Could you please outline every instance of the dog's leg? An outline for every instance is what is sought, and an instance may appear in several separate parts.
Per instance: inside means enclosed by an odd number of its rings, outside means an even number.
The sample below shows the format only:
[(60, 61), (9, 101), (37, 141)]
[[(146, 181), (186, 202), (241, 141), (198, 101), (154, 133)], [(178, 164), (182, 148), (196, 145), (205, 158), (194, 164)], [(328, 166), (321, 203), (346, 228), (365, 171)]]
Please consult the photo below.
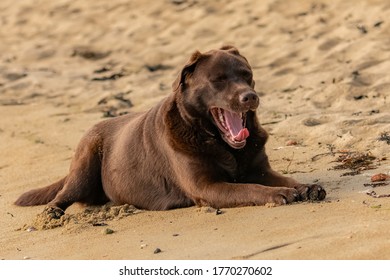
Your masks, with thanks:
[(303, 184), (299, 182), (294, 179), (283, 175), (273, 170), (270, 165), (267, 155), (263, 152), (259, 153), (257, 159), (253, 163), (247, 173), (248, 182), (260, 184), (267, 186), (274, 187), (279, 187), (281, 186), (289, 188), (293, 188), (297, 190), (299, 194), (299, 200), (323, 200), (326, 196), (326, 192), (323, 187), (317, 184)]
[(326, 192), (323, 187), (317, 184), (304, 184), (300, 183), (293, 179), (282, 175), (275, 171), (270, 168), (265, 172), (260, 175), (260, 182), (265, 185), (270, 186), (284, 186), (290, 188), (295, 188), (298, 192), (300, 196), (299, 200), (323, 200), (326, 196)]
[(215, 208), (225, 208), (242, 206), (263, 205), (269, 203), (273, 203), (277, 205), (282, 205), (293, 202), (298, 200), (299, 195), (296, 189), (283, 187), (270, 187), (254, 184), (220, 183), (205, 183), (198, 182), (196, 186), (192, 186), (193, 188), (191, 192), (192, 198), (197, 205), (204, 206), (204, 205), (211, 206)]
[(76, 202), (80, 202), (90, 204), (100, 204), (104, 203), (108, 200), (103, 191), (101, 179), (101, 160), (98, 153), (97, 144), (92, 141), (88, 142), (83, 140), (80, 144), (72, 161), (69, 173), (65, 180), (63, 188), (47, 206), (48, 212), (54, 212), (54, 216), (60, 216), (67, 207)]

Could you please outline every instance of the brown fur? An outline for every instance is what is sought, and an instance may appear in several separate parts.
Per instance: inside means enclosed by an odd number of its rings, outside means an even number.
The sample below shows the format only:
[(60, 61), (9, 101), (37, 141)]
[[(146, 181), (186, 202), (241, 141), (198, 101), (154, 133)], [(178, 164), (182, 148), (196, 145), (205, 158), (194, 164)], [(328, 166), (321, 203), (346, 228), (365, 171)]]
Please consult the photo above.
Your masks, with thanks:
[[(267, 203), (285, 204), (301, 200), (323, 200), (326, 194), (322, 186), (301, 184), (290, 178), (284, 177), (271, 169), (264, 147), (268, 136), (257, 120), (256, 112), (259, 102), (254, 87), (251, 69), (247, 61), (235, 47), (225, 46), (218, 50), (213, 50), (206, 53), (195, 52), (184, 67), (173, 85), (173, 93), (146, 113), (130, 114), (107, 120), (97, 124), (82, 138), (71, 163), (69, 174), (59, 181), (47, 187), (30, 191), (22, 195), (15, 203), (22, 206), (44, 204), (51, 208), (63, 211), (73, 203), (102, 204), (109, 201), (119, 204), (131, 204), (140, 208), (154, 210), (162, 210), (195, 205), (207, 205), (217, 208), (256, 205), (263, 205)], [(249, 136), (240, 147), (234, 147), (224, 140), (210, 112), (214, 106), (235, 112), (246, 112), (245, 126), (249, 132)]]

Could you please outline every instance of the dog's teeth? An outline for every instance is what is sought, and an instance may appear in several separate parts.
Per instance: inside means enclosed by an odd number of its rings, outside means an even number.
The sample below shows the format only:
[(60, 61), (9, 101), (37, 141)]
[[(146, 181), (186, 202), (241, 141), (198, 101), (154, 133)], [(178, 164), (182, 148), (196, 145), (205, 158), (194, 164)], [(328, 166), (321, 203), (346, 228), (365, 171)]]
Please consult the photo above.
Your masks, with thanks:
[(218, 113), (219, 119), (221, 122), (222, 124), (223, 122), (223, 117), (222, 113), (220, 109), (218, 109)]
[(224, 121), (222, 113), (222, 110), (218, 108), (218, 114), (219, 120), (223, 125)]
[(224, 118), (222, 111), (222, 109), (218, 108), (218, 114), (219, 120), (222, 126), (226, 128), (226, 126)]

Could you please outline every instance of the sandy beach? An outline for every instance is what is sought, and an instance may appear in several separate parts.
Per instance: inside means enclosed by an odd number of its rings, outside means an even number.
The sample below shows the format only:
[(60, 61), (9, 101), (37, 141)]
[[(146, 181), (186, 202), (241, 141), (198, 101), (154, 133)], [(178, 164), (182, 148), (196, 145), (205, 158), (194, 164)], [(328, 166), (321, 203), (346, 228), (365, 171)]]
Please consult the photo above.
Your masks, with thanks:
[[(102, 0), (69, 1), (31, 0), (17, 1), (1, 0), (0, 5), (0, 188), (0, 259), (11, 260), (36, 259), (82, 260), (219, 259), (296, 259), (300, 260), (353, 259), (390, 259), (390, 177), (390, 131), (390, 3), (386, 1), (277, 1), (228, 0), (224, 1), (180, 0), (146, 1)], [(215, 209), (193, 207), (168, 211), (145, 211), (126, 206), (88, 207), (76, 204), (71, 206), (61, 224), (52, 226), (41, 222), (39, 216), (45, 206), (19, 207), (12, 205), (19, 195), (33, 188), (45, 186), (66, 175), (77, 144), (86, 130), (99, 121), (128, 112), (146, 110), (171, 93), (171, 85), (183, 65), (195, 50), (205, 52), (226, 44), (235, 45), (252, 66), (261, 105), (258, 111), (260, 122), (270, 135), (267, 150), (273, 169), (304, 182), (322, 184), (328, 193), (325, 201), (317, 203), (299, 203), (278, 207), (263, 206), (223, 209), (217, 214)], [(372, 175), (384, 173), (383, 181), (372, 181)]]

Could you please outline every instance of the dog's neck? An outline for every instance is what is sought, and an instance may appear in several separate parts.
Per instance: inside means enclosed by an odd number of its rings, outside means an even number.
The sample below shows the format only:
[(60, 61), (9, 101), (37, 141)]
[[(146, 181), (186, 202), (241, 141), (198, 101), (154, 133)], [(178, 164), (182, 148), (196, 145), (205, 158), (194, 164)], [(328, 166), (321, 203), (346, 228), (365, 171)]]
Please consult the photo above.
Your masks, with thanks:
[(214, 133), (206, 129), (201, 122), (201, 118), (194, 118), (185, 111), (184, 105), (181, 99), (177, 97), (177, 94), (173, 94), (165, 100), (164, 105), (166, 111), (164, 123), (166, 125), (171, 141), (171, 145), (175, 150), (193, 154), (194, 153), (202, 152), (198, 150), (207, 146), (207, 142), (215, 137)]

